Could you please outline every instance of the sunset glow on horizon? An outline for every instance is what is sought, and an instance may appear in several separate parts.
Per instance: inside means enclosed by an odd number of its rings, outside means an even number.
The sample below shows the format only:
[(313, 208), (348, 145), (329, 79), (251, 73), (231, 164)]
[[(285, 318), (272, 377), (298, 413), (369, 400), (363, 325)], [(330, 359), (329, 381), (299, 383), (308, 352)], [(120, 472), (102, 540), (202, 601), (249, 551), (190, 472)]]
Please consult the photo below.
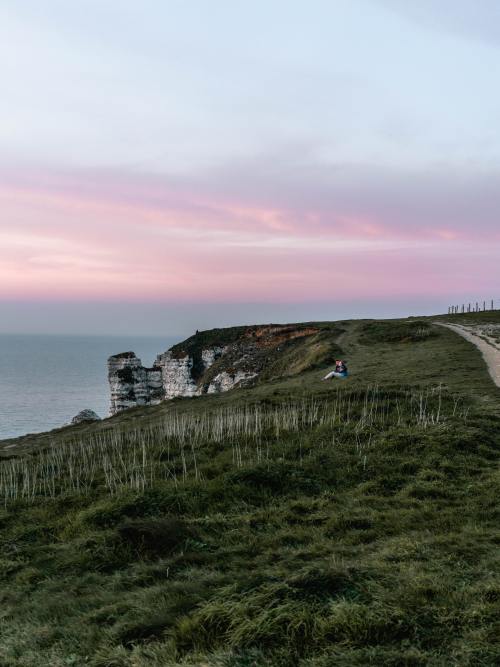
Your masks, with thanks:
[(454, 21), (429, 1), (408, 12), (389, 0), (334, 2), (257, 4), (238, 11), (225, 0), (212, 16), (201, 2), (164, 4), (148, 0), (140, 13), (135, 3), (124, 1), (116, 27), (112, 10), (93, 0), (71, 7), (57, 0), (43, 16), (34, 1), (22, 0), (19, 5), (0, 8), (0, 36), (7, 59), (3, 59), (4, 101), (0, 114), (0, 303), (37, 302), (264, 304), (408, 300), (408, 304), (467, 298), (495, 298), (500, 278), (500, 142), (490, 129), (500, 98), (485, 70), (500, 69), (500, 37), (488, 29), (496, 4), (484, 2), (485, 21), (475, 20), (472, 2), (453, 3)]

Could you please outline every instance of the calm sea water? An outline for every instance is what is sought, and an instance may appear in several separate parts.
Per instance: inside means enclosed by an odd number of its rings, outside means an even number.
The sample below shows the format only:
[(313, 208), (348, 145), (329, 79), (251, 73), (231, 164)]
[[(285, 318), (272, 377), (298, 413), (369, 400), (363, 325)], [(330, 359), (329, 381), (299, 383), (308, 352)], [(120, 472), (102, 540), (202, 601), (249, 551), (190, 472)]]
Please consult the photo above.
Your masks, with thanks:
[(157, 354), (167, 349), (177, 341), (173, 338), (147, 338), (135, 337), (0, 335), (0, 439), (48, 430), (66, 424), (82, 409), (90, 408), (102, 417), (107, 416), (109, 407), (106, 360), (112, 354), (133, 349), (145, 365), (151, 365)]

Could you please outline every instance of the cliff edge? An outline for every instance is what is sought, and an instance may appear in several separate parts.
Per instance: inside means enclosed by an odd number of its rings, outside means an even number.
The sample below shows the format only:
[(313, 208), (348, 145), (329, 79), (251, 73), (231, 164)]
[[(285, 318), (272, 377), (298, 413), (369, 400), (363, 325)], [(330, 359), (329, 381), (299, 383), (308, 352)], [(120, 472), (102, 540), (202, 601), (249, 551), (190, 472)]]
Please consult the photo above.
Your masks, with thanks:
[(341, 352), (334, 342), (343, 330), (337, 325), (326, 323), (306, 323), (285, 325), (266, 325), (217, 329), (199, 332), (159, 355), (151, 368), (144, 367), (135, 353), (130, 351), (111, 356), (108, 361), (108, 374), (111, 396), (110, 415), (115, 414), (129, 408), (141, 405), (152, 405), (177, 397), (189, 397), (221, 392), (237, 387), (245, 386), (258, 381), (291, 375), (331, 362), (332, 356)]

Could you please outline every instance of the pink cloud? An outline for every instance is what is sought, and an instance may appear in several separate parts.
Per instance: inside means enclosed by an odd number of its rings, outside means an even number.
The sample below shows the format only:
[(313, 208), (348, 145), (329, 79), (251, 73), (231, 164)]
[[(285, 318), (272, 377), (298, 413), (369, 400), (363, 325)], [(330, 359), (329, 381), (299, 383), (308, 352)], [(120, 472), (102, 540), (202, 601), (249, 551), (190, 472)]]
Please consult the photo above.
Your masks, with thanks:
[(48, 172), (4, 170), (0, 174), (0, 299), (70, 299), (284, 301), (451, 293), (500, 279), (494, 244), (498, 241), (498, 233), (492, 239), (489, 225), (468, 228), (463, 218), (453, 225), (444, 214), (441, 200), (435, 205), (435, 215), (445, 218), (441, 223), (430, 224), (431, 207), (419, 205), (423, 219), (397, 219), (394, 201), (365, 203), (361, 188), (358, 199), (339, 191), (332, 198), (323, 192), (314, 197), (315, 185), (304, 186), (301, 194), (290, 184), (288, 201), (280, 183), (273, 192), (252, 193), (228, 180), (227, 189), (210, 183), (113, 172)]

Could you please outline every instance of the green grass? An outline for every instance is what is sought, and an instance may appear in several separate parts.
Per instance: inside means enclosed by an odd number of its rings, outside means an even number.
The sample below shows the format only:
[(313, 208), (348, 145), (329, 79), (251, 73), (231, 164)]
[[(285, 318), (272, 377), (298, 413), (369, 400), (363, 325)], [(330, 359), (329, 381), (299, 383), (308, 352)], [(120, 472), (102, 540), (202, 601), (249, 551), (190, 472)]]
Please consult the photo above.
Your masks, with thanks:
[(485, 323), (500, 324), (500, 310), (495, 310), (493, 311), (483, 311), (468, 313), (460, 313), (449, 315), (437, 316), (429, 319), (434, 320), (446, 321), (450, 323), (469, 324), (481, 324)]
[(430, 321), (413, 319), (399, 322), (387, 321), (375, 321), (364, 324), (361, 329), (360, 342), (367, 345), (385, 343), (408, 343), (419, 342), (435, 336), (440, 335)]
[[(234, 667), (294, 666), (492, 666), (500, 663), (500, 618), (498, 471), (500, 436), (500, 391), (494, 386), (476, 349), (447, 329), (435, 327), (430, 335), (406, 336), (408, 322), (342, 322), (343, 336), (326, 341), (333, 351), (340, 344), (352, 374), (346, 381), (322, 383), (323, 367), (225, 394), (173, 401), (153, 408), (138, 408), (105, 421), (25, 438), (2, 454), (36, 466), (53, 452), (59, 467), (43, 468), (52, 481), (27, 498), (7, 502), (0, 511), (0, 666), (13, 667), (88, 665), (95, 667), (156, 667), (181, 664)], [(144, 446), (156, 472), (139, 483), (106, 484), (116, 443), (123, 458)], [(69, 484), (70, 449), (89, 445), (95, 465), (94, 476), (78, 489)], [(124, 467), (141, 471), (142, 459), (137, 456)]]

